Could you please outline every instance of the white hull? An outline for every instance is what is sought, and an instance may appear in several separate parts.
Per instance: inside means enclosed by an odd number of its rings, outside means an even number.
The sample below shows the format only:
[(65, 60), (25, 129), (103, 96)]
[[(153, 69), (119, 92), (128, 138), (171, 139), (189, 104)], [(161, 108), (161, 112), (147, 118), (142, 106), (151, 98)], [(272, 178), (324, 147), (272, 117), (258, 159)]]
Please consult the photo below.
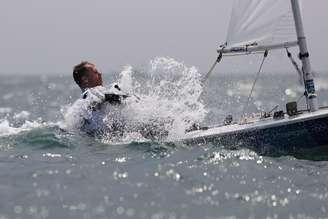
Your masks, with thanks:
[(289, 117), (285, 114), (285, 118), (279, 119), (268, 118), (264, 119), (257, 118), (249, 119), (246, 123), (240, 124), (234, 124), (223, 126), (218, 126), (208, 127), (207, 129), (197, 130), (186, 133), (182, 141), (186, 143), (198, 143), (196, 144), (209, 143), (220, 146), (233, 147), (245, 147), (254, 149), (260, 153), (269, 149), (279, 153), (277, 155), (292, 154), (290, 155), (297, 154), (305, 155), (318, 149), (324, 149), (326, 154), (328, 155), (328, 109), (321, 109), (314, 112), (304, 112), (296, 116)]

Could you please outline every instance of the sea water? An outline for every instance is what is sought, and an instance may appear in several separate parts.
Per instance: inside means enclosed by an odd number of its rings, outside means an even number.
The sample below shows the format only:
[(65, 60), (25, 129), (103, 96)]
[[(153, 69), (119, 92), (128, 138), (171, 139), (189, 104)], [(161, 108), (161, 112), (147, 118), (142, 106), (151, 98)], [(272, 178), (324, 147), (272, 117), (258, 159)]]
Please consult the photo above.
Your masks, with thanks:
[[(120, 118), (129, 124), (123, 134), (114, 138), (110, 135), (90, 137), (77, 132), (72, 125), (74, 112), (73, 108), (75, 100), (79, 98), (80, 92), (71, 77), (71, 73), (55, 75), (0, 75), (0, 219), (23, 218), (151, 218), (155, 219), (226, 218), (328, 218), (328, 161), (290, 156), (264, 156), (241, 146), (232, 150), (220, 144), (184, 145), (175, 141), (183, 136), (185, 130), (195, 123), (205, 126), (222, 122), (226, 115), (231, 114), (236, 121), (242, 114), (255, 74), (227, 74), (215, 73), (205, 85), (200, 84), (201, 75), (196, 68), (185, 65), (170, 58), (156, 58), (144, 69), (136, 69), (131, 66), (124, 67), (122, 71), (104, 74), (105, 86), (117, 81), (123, 90), (138, 98), (126, 103)], [(280, 75), (264, 72), (260, 77), (250, 104), (246, 109), (247, 113), (269, 111), (278, 104), (281, 110), (287, 101), (299, 99), (303, 91), (295, 74), (286, 74)], [(166, 130), (167, 136), (150, 141), (142, 136), (133, 126), (143, 123), (155, 129)], [(320, 73), (317, 80), (320, 105), (328, 105), (328, 77)], [(298, 106), (302, 107), (303, 99)]]

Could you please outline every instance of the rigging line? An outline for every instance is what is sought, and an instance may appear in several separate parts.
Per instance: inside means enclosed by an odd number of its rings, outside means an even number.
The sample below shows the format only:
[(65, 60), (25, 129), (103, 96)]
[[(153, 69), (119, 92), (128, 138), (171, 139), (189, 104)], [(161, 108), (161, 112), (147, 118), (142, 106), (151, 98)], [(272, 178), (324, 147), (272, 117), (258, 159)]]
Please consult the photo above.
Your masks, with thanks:
[(304, 82), (303, 74), (297, 63), (290, 52), (289, 51), (287, 47), (286, 49), (287, 55), (291, 62), (294, 67), (299, 75), (299, 81), (302, 86)]
[[(291, 53), (289, 51), (287, 47), (286, 49), (287, 55), (289, 59), (290, 59), (292, 63), (299, 75), (299, 81), (301, 85), (305, 84), (305, 80), (303, 72), (303, 69), (301, 70), (298, 65), (294, 58), (293, 58)], [(297, 100), (297, 104), (304, 96), (306, 97), (308, 95), (306, 90), (302, 96), (299, 96), (301, 97)], [(307, 98), (306, 101), (307, 109), (309, 109), (309, 104)]]
[(297, 100), (296, 102), (299, 103), (300, 100), (304, 97), (305, 97), (305, 94), (302, 94)]
[(246, 109), (247, 110), (251, 97), (255, 87), (257, 81), (262, 70), (263, 65), (265, 60), (268, 55), (268, 50), (266, 50), (263, 57), (259, 70), (257, 73), (256, 77), (253, 83), (252, 88), (247, 100), (246, 104), (244, 106), (242, 113), (242, 117), (244, 117), (245, 113)]
[[(289, 51), (287, 47), (286, 49), (287, 55), (290, 60), (295, 68), (299, 76), (299, 81), (301, 85), (305, 84), (305, 80), (303, 72), (303, 69), (301, 70), (297, 63), (290, 52)], [(306, 90), (305, 89), (304, 94), (303, 94), (297, 99), (296, 103), (298, 103), (302, 98), (307, 96), (308, 95)], [(306, 100), (306, 108), (309, 109), (309, 103), (307, 99)]]
[(219, 54), (213, 65), (211, 67), (209, 71), (208, 72), (201, 81), (202, 84), (204, 84), (207, 80), (213, 71), (216, 66), (221, 60), (223, 55), (221, 54), (223, 53), (219, 53)]

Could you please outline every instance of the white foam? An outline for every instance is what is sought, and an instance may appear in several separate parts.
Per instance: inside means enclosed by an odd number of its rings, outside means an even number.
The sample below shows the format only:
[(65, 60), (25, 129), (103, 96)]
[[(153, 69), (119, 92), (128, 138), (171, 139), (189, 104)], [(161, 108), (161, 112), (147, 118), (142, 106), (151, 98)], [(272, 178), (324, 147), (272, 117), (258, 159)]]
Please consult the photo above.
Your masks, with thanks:
[(16, 128), (10, 126), (9, 122), (6, 120), (0, 122), (0, 136), (4, 136), (9, 135), (16, 134), (20, 132), (20, 129)]
[(1, 137), (6, 136), (14, 135), (24, 131), (27, 131), (32, 129), (37, 128), (42, 126), (42, 124), (36, 121), (25, 121), (25, 122), (22, 126), (18, 127), (14, 127), (10, 124), (8, 120), (4, 120), (0, 122), (0, 135)]
[(81, 118), (79, 113), (79, 109), (81, 106), (81, 101), (77, 101), (71, 105), (67, 105), (62, 107), (61, 110), (60, 110), (64, 118), (64, 122), (60, 124), (60, 127), (67, 130), (73, 131), (80, 127), (82, 122), (82, 118)]
[[(145, 126), (158, 132), (168, 132), (168, 138), (172, 139), (181, 137), (185, 134), (185, 130), (194, 124), (203, 121), (207, 112), (204, 105), (200, 99), (203, 89), (201, 83), (201, 75), (195, 67), (188, 67), (172, 58), (160, 57), (150, 61), (148, 69), (143, 73), (142, 77), (136, 78), (137, 73), (132, 66), (126, 66), (120, 74), (118, 83), (122, 90), (132, 96), (138, 96), (135, 98), (127, 98), (126, 103), (120, 114), (122, 120), (127, 124), (124, 135), (121, 140), (125, 142), (139, 140), (145, 140), (137, 132)], [(65, 120), (66, 128), (73, 129), (80, 123), (81, 119), (77, 113), (79, 105), (76, 103), (62, 110)]]
[(127, 107), (123, 111), (123, 115), (130, 124), (151, 124), (154, 128), (165, 129), (162, 131), (168, 131), (169, 138), (177, 138), (183, 136), (186, 129), (190, 127), (193, 123), (201, 122), (204, 118), (206, 113), (205, 107), (199, 99), (202, 92), (201, 80), (201, 76), (195, 67), (188, 67), (181, 63), (171, 58), (159, 57), (151, 61), (145, 78), (148, 78), (144, 82), (136, 80), (132, 80), (134, 72), (132, 67), (127, 68), (122, 71), (120, 81), (120, 86), (129, 89), (130, 92), (140, 97), (139, 101), (132, 100), (127, 103)]

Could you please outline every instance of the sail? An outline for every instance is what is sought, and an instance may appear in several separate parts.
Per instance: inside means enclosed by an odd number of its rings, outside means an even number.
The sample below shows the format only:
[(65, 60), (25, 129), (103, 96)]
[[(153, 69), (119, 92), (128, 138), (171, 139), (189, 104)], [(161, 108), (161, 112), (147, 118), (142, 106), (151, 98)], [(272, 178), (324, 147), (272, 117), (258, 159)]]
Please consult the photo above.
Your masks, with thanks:
[(268, 45), (280, 44), (297, 40), (294, 19), (290, 0), (234, 0), (231, 18), (228, 31), (227, 40), (227, 46), (231, 48), (240, 46), (253, 45), (263, 46)]

